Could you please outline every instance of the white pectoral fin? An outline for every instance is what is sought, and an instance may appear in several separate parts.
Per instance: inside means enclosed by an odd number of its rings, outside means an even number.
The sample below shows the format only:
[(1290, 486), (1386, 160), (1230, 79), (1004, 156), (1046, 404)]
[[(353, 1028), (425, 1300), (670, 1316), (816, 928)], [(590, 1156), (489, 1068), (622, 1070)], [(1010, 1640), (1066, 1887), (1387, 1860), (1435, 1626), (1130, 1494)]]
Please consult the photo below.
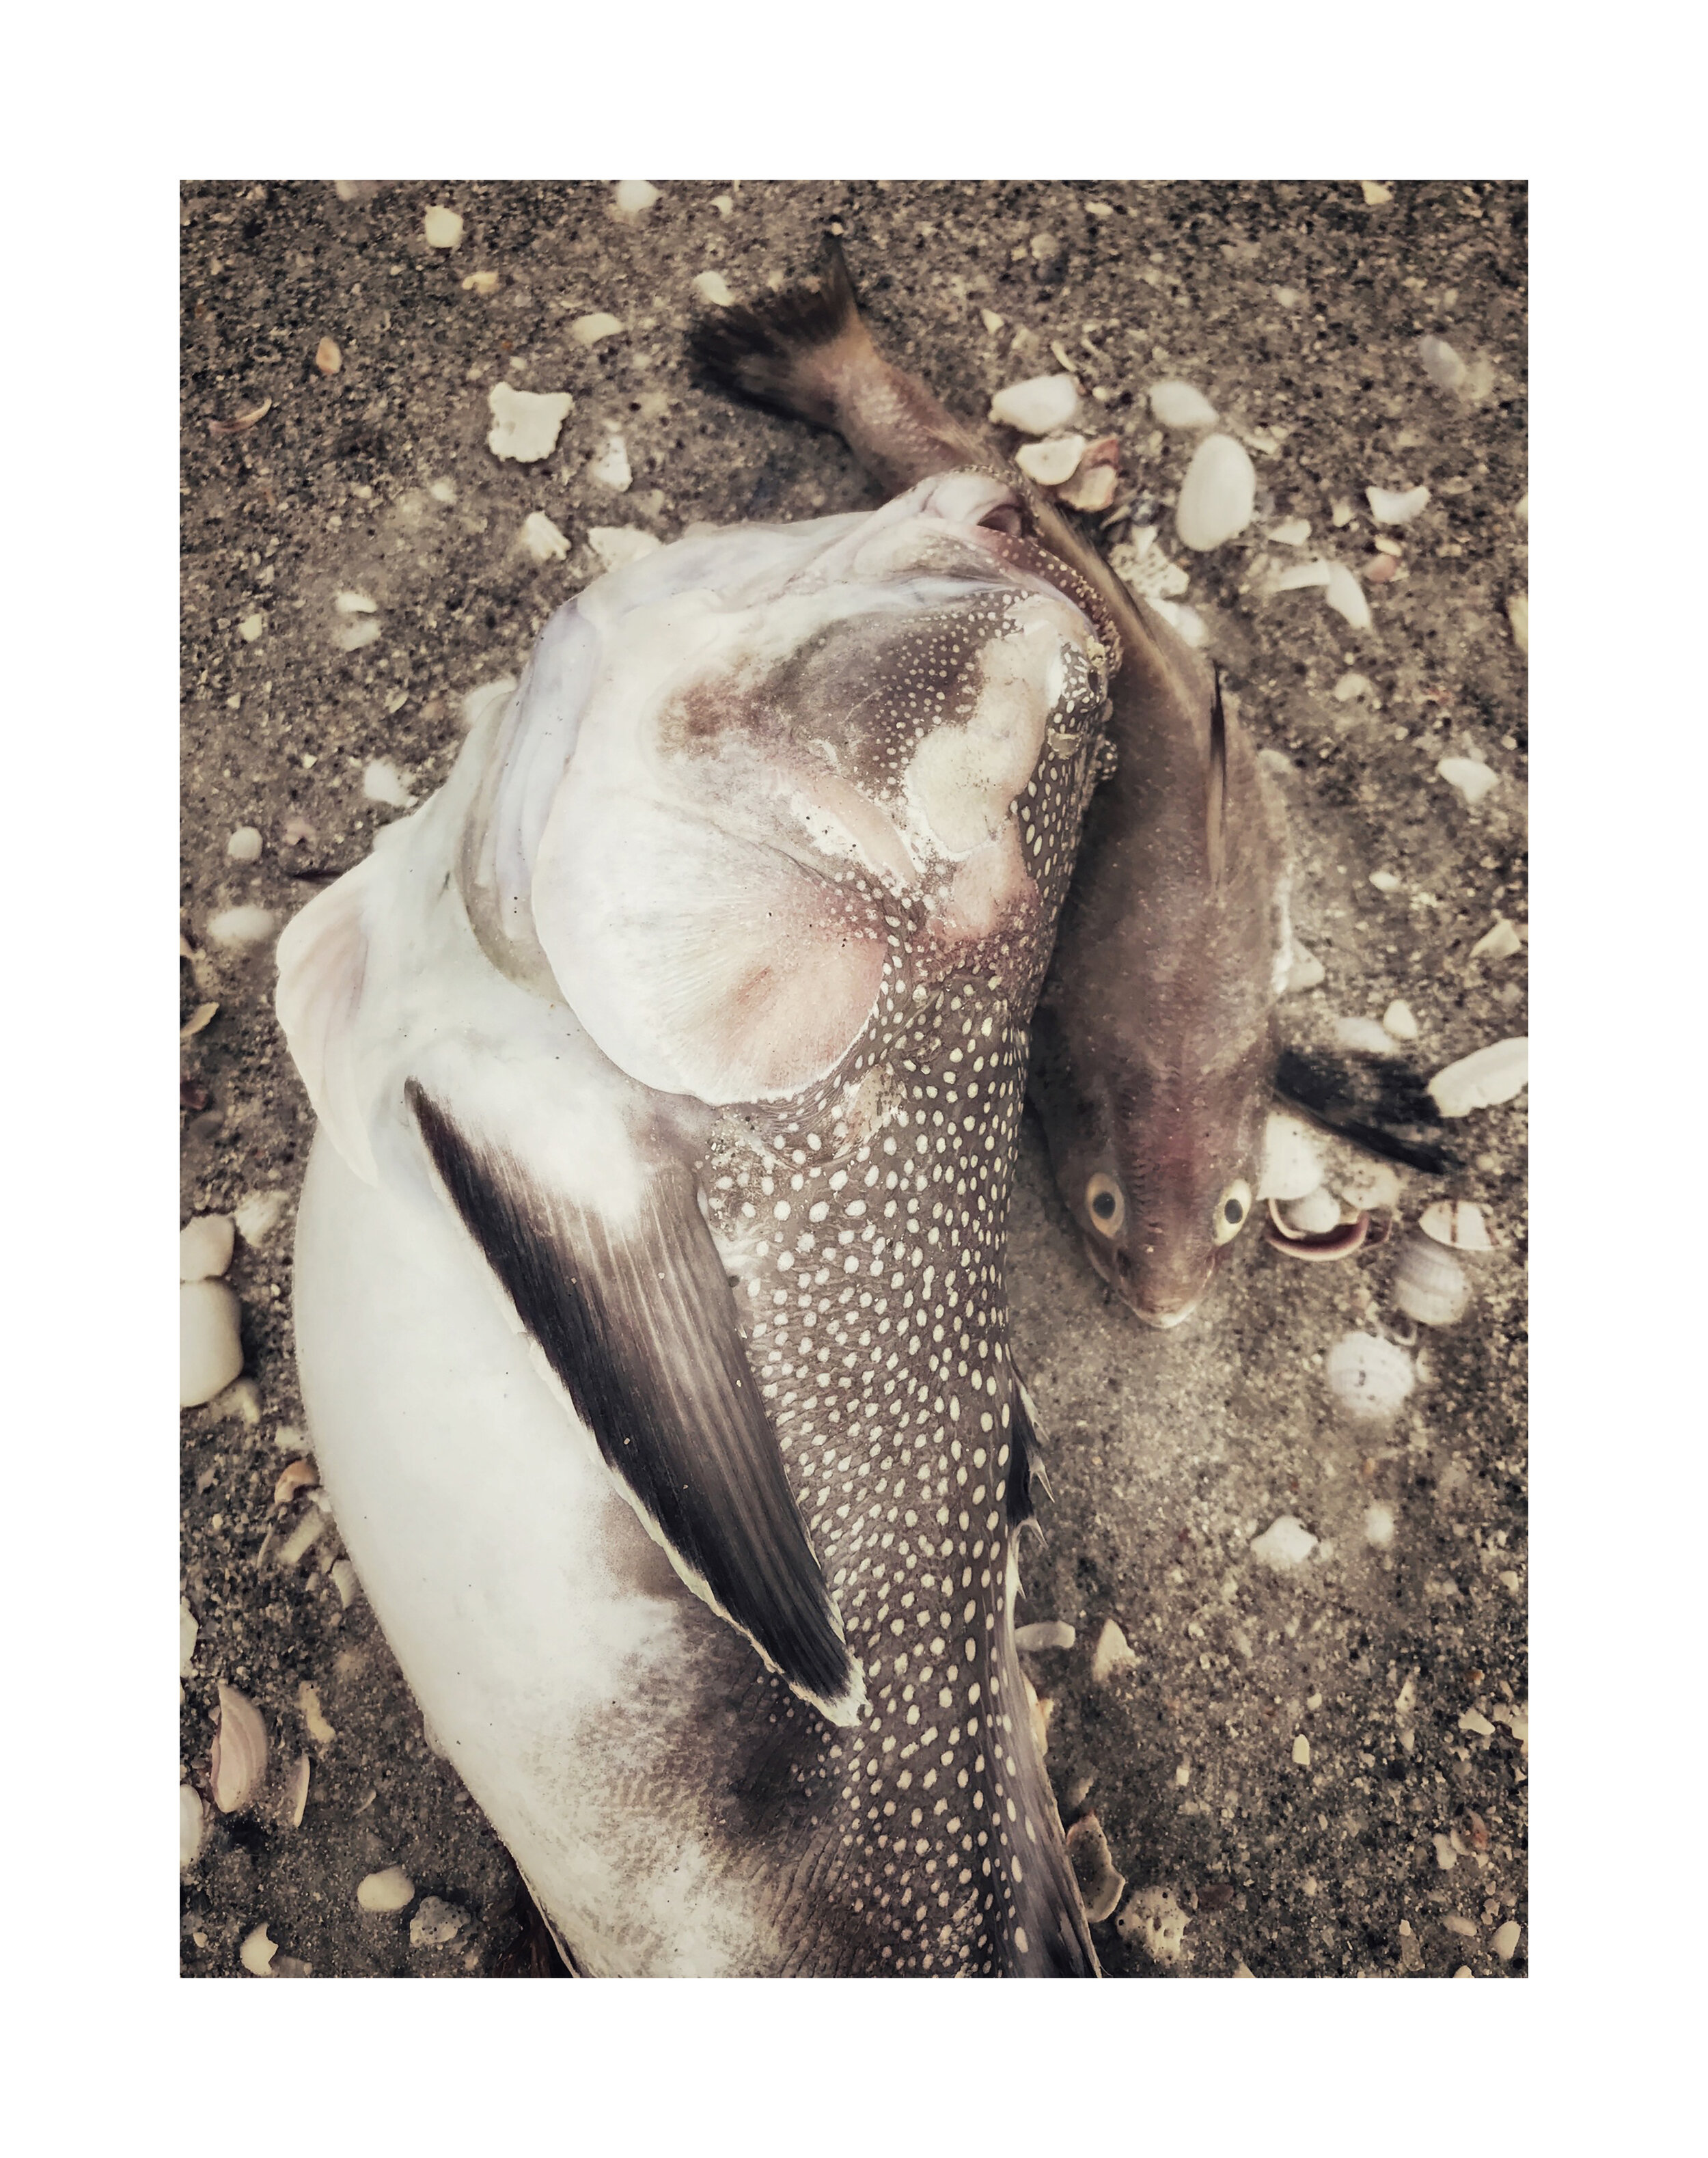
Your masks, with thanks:
[(467, 1130), (444, 1102), (412, 1079), (406, 1097), (439, 1182), (599, 1449), (619, 1488), (695, 1593), (747, 1637), (797, 1693), (838, 1725), (856, 1722), (865, 1701), (863, 1682), (788, 1484), (777, 1440), (749, 1367), (727, 1277), (697, 1204), (694, 1177), (681, 1163), (648, 1164), (636, 1205), (610, 1215), (549, 1184), (508, 1146)]
[(363, 916), (374, 875), (373, 856), (318, 895), (291, 921), (279, 940), (275, 1010), (318, 1119), (352, 1170), (371, 1186), (379, 1181), (359, 1075), (357, 1016), (367, 975), (369, 942)]

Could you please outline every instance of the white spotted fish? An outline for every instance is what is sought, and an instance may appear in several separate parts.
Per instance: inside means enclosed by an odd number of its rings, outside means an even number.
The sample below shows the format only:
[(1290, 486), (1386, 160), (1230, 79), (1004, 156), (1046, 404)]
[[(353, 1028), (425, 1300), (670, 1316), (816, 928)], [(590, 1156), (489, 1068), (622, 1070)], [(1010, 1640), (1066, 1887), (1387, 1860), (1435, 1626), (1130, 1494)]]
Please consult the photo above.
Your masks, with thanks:
[[(1055, 509), (1020, 483), (1038, 538), (1105, 607), (1122, 648), (1108, 724), (1114, 776), (1097, 793), (1035, 1023), (1032, 1082), (1060, 1192), (1079, 1225), (1091, 1262), (1140, 1319), (1158, 1327), (1177, 1324), (1200, 1299), (1223, 1250), (1249, 1220), (1277, 1060), (1274, 1009), (1291, 946), (1285, 816), (1208, 663), (1125, 586)], [(841, 250), (830, 241), (815, 286), (706, 318), (696, 335), (699, 354), (719, 379), (777, 408), (838, 431), (882, 485), (907, 485), (948, 466), (1000, 462), (999, 451), (943, 408), (920, 379), (881, 358), (860, 318)]]
[(575, 1969), (613, 1975), (1095, 1975), (1097, 1969), (1033, 1732), (1011, 1623), (1034, 1440), (1007, 1346), (1004, 1247), (1031, 1014), (1097, 765), (1113, 634), (1070, 574), (1033, 543), (1023, 497), (999, 478), (955, 471), (927, 479), (875, 514), (695, 536), (597, 581), (551, 619), (514, 698), (476, 725), (446, 786), (292, 922), (280, 944), (279, 1016), (320, 1121), (299, 1215), (295, 1294), (299, 1369), (319, 1467), (367, 1595), (434, 1733), (510, 1851)]

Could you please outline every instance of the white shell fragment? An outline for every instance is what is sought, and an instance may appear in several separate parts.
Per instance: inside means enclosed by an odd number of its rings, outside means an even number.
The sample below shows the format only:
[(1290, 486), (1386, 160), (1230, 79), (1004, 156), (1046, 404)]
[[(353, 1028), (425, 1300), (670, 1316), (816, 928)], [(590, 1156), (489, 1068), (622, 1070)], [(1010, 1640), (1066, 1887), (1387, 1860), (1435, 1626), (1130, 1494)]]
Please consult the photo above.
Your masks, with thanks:
[(189, 1784), (180, 1784), (180, 1871), (194, 1866), (199, 1854), (205, 1831), (205, 1810), (200, 1794)]
[(195, 1216), (180, 1230), (180, 1282), (198, 1282), (224, 1275), (230, 1265), (235, 1247), (235, 1226), (232, 1217), (224, 1216)]
[(1209, 551), (1240, 534), (1251, 521), (1256, 504), (1256, 472), (1249, 455), (1241, 444), (1225, 435), (1210, 435), (1200, 443), (1188, 467), (1175, 510), (1175, 528), (1181, 542), (1198, 552)]
[(1344, 1170), (1337, 1171), (1334, 1189), (1345, 1204), (1355, 1209), (1372, 1211), (1380, 1210), (1394, 1211), (1398, 1208), (1402, 1193), (1400, 1178), (1395, 1168), (1386, 1162), (1355, 1158)]
[(265, 1726), (257, 1708), (247, 1697), (221, 1681), (219, 1686), (219, 1722), (210, 1755), (210, 1772), (214, 1804), (222, 1813), (239, 1812), (250, 1804), (265, 1780), (268, 1758), (268, 1742)]
[(1304, 562), (1291, 565), (1276, 573), (1271, 581), (1271, 590), (1277, 593), (1302, 589), (1327, 587), (1333, 576), (1333, 565), (1318, 557)]
[(1475, 1109), (1504, 1103), (1525, 1090), (1528, 1082), (1528, 1037), (1517, 1037), (1492, 1044), (1446, 1067), (1430, 1082), (1428, 1090), (1442, 1117), (1460, 1118)]
[(1102, 1923), (1113, 1915), (1126, 1889), (1126, 1879), (1115, 1868), (1102, 1826), (1096, 1814), (1087, 1814), (1074, 1824), (1066, 1835), (1066, 1851), (1076, 1876), (1086, 1919), (1091, 1923)]
[(246, 1936), (240, 1945), (239, 1952), (240, 1964), (245, 1971), (256, 1977), (271, 1977), (274, 1974), (271, 1967), (278, 1948), (269, 1937), (267, 1925), (265, 1922)]
[(663, 544), (656, 536), (636, 528), (591, 527), (586, 536), (590, 546), (606, 572), (622, 569), (658, 550)]
[(1431, 499), (1430, 488), (1421, 484), (1407, 491), (1396, 492), (1370, 486), (1365, 490), (1374, 521), (1380, 524), (1406, 525), (1420, 515)]
[(300, 1753), (292, 1772), (286, 1794), (285, 1815), (292, 1828), (301, 1827), (304, 1817), (312, 1777), (312, 1763), (309, 1755)]
[(244, 1359), (239, 1326), (240, 1305), (235, 1293), (222, 1282), (204, 1278), (180, 1285), (180, 1407), (199, 1407), (212, 1400), (241, 1374)]
[(598, 457), (590, 462), (589, 474), (596, 482), (617, 493), (627, 492), (632, 484), (632, 472), (624, 440), (620, 434), (612, 434)]
[(333, 603), (335, 612), (343, 616), (364, 616), (378, 612), (376, 602), (366, 594), (356, 590), (343, 589), (335, 593)]
[(735, 297), (722, 274), (714, 270), (700, 272), (692, 280), (693, 288), (697, 296), (707, 303), (722, 307), (728, 307), (735, 305)]
[(1365, 1510), (1363, 1525), (1365, 1539), (1367, 1544), (1376, 1549), (1385, 1549), (1391, 1546), (1395, 1535), (1395, 1519), (1391, 1507), (1381, 1502), (1373, 1502)]
[(624, 328), (621, 319), (608, 312), (596, 312), (576, 318), (570, 325), (570, 333), (584, 346), (591, 347), (605, 338), (621, 333)]
[(1478, 760), (1450, 756), (1437, 765), (1437, 775), (1459, 792), (1468, 804), (1475, 806), (1498, 784), (1499, 774)]
[(1394, 999), (1383, 1014), (1381, 1024), (1385, 1030), (1396, 1040), (1406, 1041), (1416, 1040), (1419, 1035), (1418, 1023), (1408, 1004), (1401, 999)]
[(360, 1908), (369, 1913), (386, 1913), (401, 1911), (414, 1899), (415, 1889), (413, 1882), (401, 1868), (395, 1866), (366, 1876), (357, 1887), (356, 1899)]
[(1339, 1205), (1335, 1195), (1325, 1186), (1321, 1186), (1296, 1200), (1287, 1203), (1282, 1209), (1287, 1226), (1304, 1236), (1321, 1236), (1338, 1226), (1340, 1216)]
[(1267, 535), (1270, 542), (1291, 547), (1303, 546), (1308, 540), (1312, 529), (1309, 521), (1303, 519), (1288, 519), (1272, 528)]
[(1411, 1359), (1403, 1348), (1381, 1337), (1356, 1331), (1347, 1334), (1328, 1352), (1324, 1366), (1325, 1379), (1337, 1402), (1349, 1413), (1364, 1419), (1385, 1420), (1396, 1414), (1412, 1390), (1415, 1376)]
[(1116, 1921), (1117, 1933), (1124, 1939), (1138, 1941), (1154, 1964), (1166, 1968), (1180, 1964), (1184, 1952), (1184, 1934), (1190, 1921), (1171, 1889), (1153, 1887), (1136, 1893)]
[(280, 1190), (269, 1190), (249, 1195), (234, 1210), (233, 1220), (238, 1232), (250, 1246), (258, 1247), (262, 1245), (277, 1226), (287, 1204), (286, 1195)]
[(1213, 426), (1218, 417), (1215, 409), (1197, 388), (1184, 381), (1169, 380), (1153, 385), (1148, 395), (1152, 413), (1159, 425), (1170, 429), (1182, 430)]
[(1371, 871), (1368, 880), (1372, 887), (1383, 893), (1392, 892), (1401, 888), (1401, 880), (1396, 874), (1385, 869)]
[(1081, 434), (1071, 433), (1022, 445), (1016, 452), (1014, 461), (1020, 469), (1040, 486), (1056, 488), (1066, 483), (1077, 469), (1086, 447), (1086, 438)]
[(1302, 1199), (1325, 1181), (1324, 1151), (1313, 1133), (1299, 1119), (1278, 1110), (1271, 1113), (1266, 1123), (1262, 1169), (1256, 1197), (1283, 1202)]
[(427, 1897), (410, 1919), (409, 1933), (410, 1944), (412, 1948), (445, 1946), (452, 1941), (462, 1929), (466, 1921), (464, 1913), (441, 1897)]
[(1514, 594), (1508, 596), (1507, 611), (1515, 645), (1521, 653), (1527, 656), (1529, 647), (1528, 617), (1528, 594)]
[(260, 859), (263, 846), (262, 836), (258, 829), (250, 825), (235, 829), (227, 840), (226, 849), (227, 857), (235, 862), (245, 865), (253, 864)]
[(415, 798), (407, 790), (395, 765), (389, 759), (371, 761), (364, 772), (363, 792), (366, 799), (383, 805), (406, 810), (415, 807)]
[(1323, 962), (1294, 938), (1290, 947), (1282, 993), (1287, 995), (1301, 994), (1319, 985), (1326, 978), (1326, 968)]
[(1111, 1618), (1105, 1622), (1094, 1648), (1091, 1674), (1094, 1682), (1103, 1683), (1117, 1670), (1137, 1667), (1138, 1659), (1117, 1623)]
[(1513, 924), (1504, 917), (1497, 916), (1494, 925), (1471, 948), (1468, 956), (1473, 958), (1498, 959), (1514, 956), (1523, 949), (1522, 941)]
[(1324, 589), (1324, 602), (1341, 616), (1355, 629), (1369, 628), (1372, 618), (1367, 599), (1356, 578), (1344, 565), (1336, 564), (1331, 566), (1331, 572)]
[(619, 180), (613, 191), (613, 206), (619, 215), (627, 219), (638, 219), (653, 208), (660, 199), (660, 191), (653, 183), (642, 179)]
[(214, 916), (206, 927), (208, 939), (226, 949), (239, 950), (251, 948), (270, 941), (278, 928), (278, 917), (271, 911), (257, 905), (245, 905), (225, 910)]
[(1014, 1640), (1017, 1649), (1028, 1653), (1072, 1649), (1077, 1635), (1075, 1628), (1064, 1622), (1051, 1620), (1034, 1623), (1015, 1629)]
[(427, 245), (436, 249), (452, 250), (460, 245), (465, 225), (460, 214), (444, 205), (433, 205), (426, 210), (423, 221), (423, 232)]
[(1482, 1209), (1473, 1201), (1444, 1199), (1432, 1203), (1422, 1215), (1417, 1226), (1424, 1235), (1439, 1244), (1461, 1252), (1487, 1252), (1495, 1248)]
[(187, 1599), (180, 1597), (180, 1678), (190, 1675), (199, 1628)]
[(1360, 1016), (1341, 1016), (1335, 1020), (1334, 1032), (1336, 1045), (1343, 1050), (1367, 1055), (1388, 1056), (1393, 1054), (1393, 1038), (1380, 1021)]
[(1091, 514), (1101, 513), (1111, 505), (1119, 483), (1119, 473), (1114, 466), (1105, 463), (1086, 464), (1060, 491), (1060, 499), (1070, 507)]
[(993, 397), (989, 410), (989, 420), (1037, 437), (1067, 426), (1074, 417), (1080, 402), (1079, 385), (1070, 374), (1060, 374), (1035, 378), (1005, 387)]
[(1357, 672), (1349, 672), (1339, 678), (1334, 686), (1332, 694), (1338, 702), (1347, 703), (1360, 698), (1369, 698), (1372, 694), (1373, 686), (1367, 676)]
[(1251, 1552), (1261, 1563), (1277, 1572), (1293, 1571), (1306, 1562), (1318, 1546), (1318, 1539), (1291, 1515), (1279, 1516), (1265, 1532), (1250, 1543)]
[(520, 545), (535, 562), (542, 564), (567, 558), (570, 545), (565, 534), (544, 512), (535, 510), (524, 520), (519, 535)]
[(494, 421), (488, 437), (488, 448), (499, 458), (522, 462), (537, 462), (551, 454), (573, 402), (570, 392), (539, 393), (517, 390), (507, 383), (494, 384), (488, 394), (488, 403)]
[(382, 630), (379, 622), (374, 619), (364, 619), (348, 622), (337, 632), (334, 642), (338, 650), (349, 654), (364, 648), (380, 639)]
[(1463, 1267), (1452, 1252), (1425, 1236), (1408, 1235), (1402, 1242), (1391, 1291), (1393, 1303), (1403, 1314), (1423, 1325), (1438, 1328), (1455, 1324), (1463, 1315), (1470, 1299), (1470, 1284)]
[(1457, 390), (1463, 385), (1467, 373), (1465, 364), (1456, 350), (1444, 340), (1428, 335), (1418, 338), (1417, 348), (1419, 358), (1429, 378), (1437, 387), (1449, 391)]

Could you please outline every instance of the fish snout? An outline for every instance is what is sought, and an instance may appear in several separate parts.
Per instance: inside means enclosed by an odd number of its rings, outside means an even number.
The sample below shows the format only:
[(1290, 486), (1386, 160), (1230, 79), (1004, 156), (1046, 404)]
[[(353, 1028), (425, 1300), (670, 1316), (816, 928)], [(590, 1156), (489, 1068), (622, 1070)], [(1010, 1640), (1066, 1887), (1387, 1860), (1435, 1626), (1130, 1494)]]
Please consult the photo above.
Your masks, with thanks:
[(1201, 1301), (1214, 1276), (1218, 1254), (1212, 1249), (1195, 1283), (1182, 1278), (1183, 1270), (1178, 1264), (1161, 1271), (1133, 1259), (1122, 1246), (1088, 1231), (1082, 1231), (1083, 1242), (1093, 1267), (1141, 1323), (1158, 1331), (1172, 1329), (1189, 1318)]

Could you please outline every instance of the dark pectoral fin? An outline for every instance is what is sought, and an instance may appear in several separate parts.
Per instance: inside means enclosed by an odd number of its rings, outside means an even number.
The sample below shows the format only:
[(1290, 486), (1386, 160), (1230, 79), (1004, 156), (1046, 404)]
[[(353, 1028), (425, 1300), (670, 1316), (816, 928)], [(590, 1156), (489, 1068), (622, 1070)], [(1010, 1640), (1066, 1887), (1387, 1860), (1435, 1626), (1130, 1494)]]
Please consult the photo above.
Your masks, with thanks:
[(1012, 1529), (1035, 1518), (1035, 1488), (1054, 1497), (1040, 1456), (1040, 1443), (1036, 1433), (1031, 1397), (1009, 1356), (1014, 1381), (1010, 1400), (1010, 1458), (1008, 1469), (1005, 1504), (1007, 1522)]
[(791, 1686), (837, 1724), (852, 1723), (864, 1701), (863, 1686), (786, 1478), (780, 1450), (744, 1353), (730, 1286), (685, 1168), (670, 1164), (653, 1173), (633, 1221), (616, 1231), (599, 1215), (539, 1185), (509, 1153), (475, 1142), (414, 1082), (408, 1096), (431, 1158), (450, 1198), (636, 1510), (667, 1549), (687, 1583), (749, 1638)]
[(1287, 1049), (1278, 1059), (1274, 1089), (1281, 1100), (1328, 1129), (1371, 1153), (1429, 1175), (1451, 1174), (1463, 1165), (1451, 1149), (1432, 1140), (1411, 1135), (1417, 1129), (1439, 1126), (1439, 1113), (1420, 1076), (1403, 1067), (1368, 1061), (1359, 1066)]

